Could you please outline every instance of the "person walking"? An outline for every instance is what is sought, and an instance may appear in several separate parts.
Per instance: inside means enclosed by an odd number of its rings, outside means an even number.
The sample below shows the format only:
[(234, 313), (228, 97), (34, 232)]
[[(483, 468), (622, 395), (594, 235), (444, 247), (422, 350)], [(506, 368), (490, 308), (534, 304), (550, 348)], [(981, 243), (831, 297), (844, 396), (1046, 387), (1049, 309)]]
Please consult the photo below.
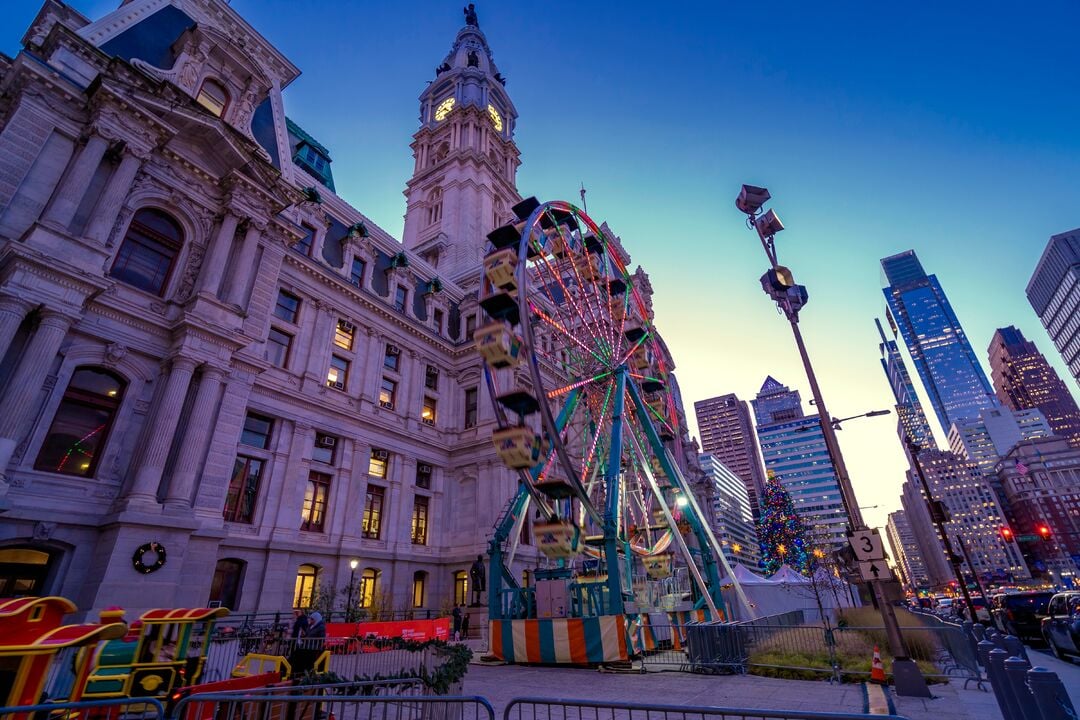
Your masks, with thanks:
[(325, 639), (326, 635), (326, 625), (320, 612), (316, 611), (311, 614), (308, 626), (304, 634), (305, 638)]
[(294, 610), (294, 621), (292, 625), (290, 637), (294, 640), (301, 638), (307, 629), (308, 625), (308, 615), (302, 610)]
[(460, 640), (460, 636), (462, 624), (462, 615), (461, 606), (455, 605), (452, 611), (452, 636), (454, 641)]
[(463, 614), (461, 625), (461, 640), (467, 640), (469, 635), (469, 623), (470, 617), (468, 611)]

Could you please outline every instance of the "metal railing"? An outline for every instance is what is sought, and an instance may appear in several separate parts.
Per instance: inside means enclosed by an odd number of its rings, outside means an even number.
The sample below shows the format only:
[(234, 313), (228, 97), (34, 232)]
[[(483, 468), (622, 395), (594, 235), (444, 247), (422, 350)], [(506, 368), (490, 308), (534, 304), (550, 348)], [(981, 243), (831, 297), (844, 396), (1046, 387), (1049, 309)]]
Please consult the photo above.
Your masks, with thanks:
[(95, 720), (164, 720), (164, 708), (158, 700), (147, 698), (118, 698), (70, 703), (48, 703), (38, 705), (0, 708), (0, 720), (37, 720), (44, 717), (50, 720), (84, 720), (88, 718)]
[(512, 699), (504, 709), (503, 720), (865, 720), (870, 717), (886, 720), (904, 720), (899, 715), (871, 715), (815, 712), (791, 710), (776, 710), (715, 707), (596, 702), (580, 700), (559, 700), (530, 697)]
[(176, 716), (179, 720), (324, 720), (330, 718), (337, 720), (494, 720), (494, 710), (488, 701), (481, 697), (380, 697), (324, 695), (314, 691), (309, 695), (305, 687), (301, 694), (228, 695), (224, 694), (195, 695), (177, 703)]

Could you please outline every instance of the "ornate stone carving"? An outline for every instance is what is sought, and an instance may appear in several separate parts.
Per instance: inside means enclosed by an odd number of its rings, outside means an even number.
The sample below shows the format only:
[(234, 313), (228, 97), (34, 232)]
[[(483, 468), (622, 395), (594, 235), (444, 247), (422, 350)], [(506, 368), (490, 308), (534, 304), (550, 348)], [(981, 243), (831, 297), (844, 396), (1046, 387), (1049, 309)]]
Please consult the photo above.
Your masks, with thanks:
[(193, 246), (190, 252), (188, 261), (185, 266), (177, 292), (176, 297), (177, 301), (182, 302), (186, 302), (191, 296), (194, 290), (201, 268), (206, 250), (203, 246)]
[(47, 541), (51, 538), (57, 527), (57, 523), (53, 522), (46, 522), (40, 521), (35, 524), (33, 531), (33, 539), (36, 541)]
[(135, 414), (144, 415), (149, 412), (150, 406), (150, 402), (143, 400), (137, 400), (133, 406), (133, 410)]
[(106, 365), (113, 366), (122, 361), (127, 355), (129, 351), (127, 347), (119, 343), (110, 343), (104, 350), (103, 360)]

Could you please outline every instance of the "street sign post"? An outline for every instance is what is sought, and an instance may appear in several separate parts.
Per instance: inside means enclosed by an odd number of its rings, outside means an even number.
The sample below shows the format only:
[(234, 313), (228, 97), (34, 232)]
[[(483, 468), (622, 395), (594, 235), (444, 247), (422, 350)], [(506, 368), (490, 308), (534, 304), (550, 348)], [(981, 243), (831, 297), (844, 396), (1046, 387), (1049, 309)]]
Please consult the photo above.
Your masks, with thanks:
[(890, 567), (882, 560), (876, 561), (863, 561), (859, 562), (860, 579), (869, 582), (877, 580), (889, 580), (893, 577)]
[(881, 561), (885, 558), (883, 541), (877, 529), (860, 529), (848, 533), (849, 542), (859, 562), (870, 561)]

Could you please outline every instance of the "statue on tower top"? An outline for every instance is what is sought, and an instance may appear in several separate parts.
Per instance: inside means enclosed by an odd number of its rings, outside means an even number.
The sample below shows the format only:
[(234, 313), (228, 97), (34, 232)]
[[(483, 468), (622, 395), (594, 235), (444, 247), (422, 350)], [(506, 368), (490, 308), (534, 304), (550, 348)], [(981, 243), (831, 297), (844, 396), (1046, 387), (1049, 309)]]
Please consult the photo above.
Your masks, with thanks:
[(465, 16), (466, 26), (479, 27), (477, 16), (474, 3), (470, 3), (467, 7), (463, 8), (463, 12)]

